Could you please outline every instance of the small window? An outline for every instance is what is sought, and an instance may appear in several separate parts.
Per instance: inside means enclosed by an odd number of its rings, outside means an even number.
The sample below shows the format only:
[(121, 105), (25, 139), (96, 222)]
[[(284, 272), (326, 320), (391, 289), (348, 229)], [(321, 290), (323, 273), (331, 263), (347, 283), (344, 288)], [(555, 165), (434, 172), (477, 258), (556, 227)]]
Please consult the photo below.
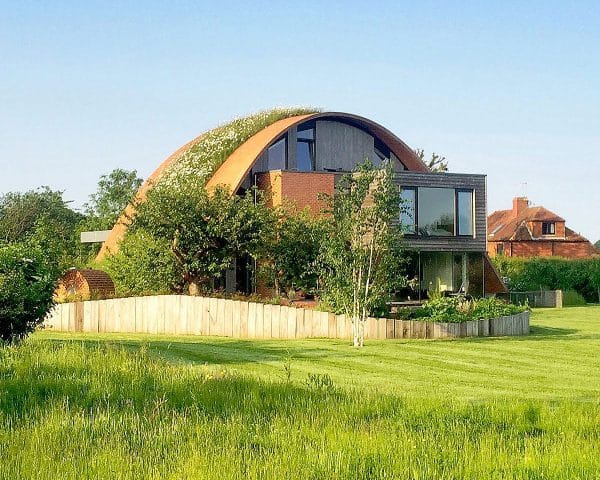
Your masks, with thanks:
[(314, 171), (316, 163), (315, 136), (315, 131), (314, 124), (304, 124), (298, 127), (297, 135), (296, 158), (296, 166), (298, 171)]
[(284, 136), (268, 148), (268, 170), (286, 170), (286, 137)]
[(500, 243), (496, 245), (496, 254), (499, 255), (503, 255), (504, 253), (504, 244)]
[(390, 150), (382, 141), (377, 138), (374, 138), (374, 151), (373, 162), (375, 166), (387, 165), (390, 159)]
[(406, 234), (416, 234), (416, 192), (414, 188), (401, 188), (401, 197), (402, 201), (400, 219), (402, 231)]
[(457, 234), (460, 236), (473, 236), (474, 229), (473, 226), (473, 190), (457, 190), (456, 194), (457, 208)]
[(545, 235), (554, 235), (555, 233), (555, 223), (553, 222), (543, 222), (542, 225), (542, 234)]

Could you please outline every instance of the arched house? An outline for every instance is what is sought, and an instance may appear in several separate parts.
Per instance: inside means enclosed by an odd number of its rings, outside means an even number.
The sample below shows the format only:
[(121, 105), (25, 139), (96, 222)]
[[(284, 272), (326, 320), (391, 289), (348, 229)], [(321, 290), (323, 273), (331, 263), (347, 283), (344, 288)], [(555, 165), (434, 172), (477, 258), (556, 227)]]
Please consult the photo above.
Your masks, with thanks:
[[(387, 129), (373, 121), (353, 114), (334, 112), (318, 112), (301, 109), (279, 109), (239, 119), (203, 134), (182, 147), (164, 161), (140, 188), (136, 198), (143, 201), (148, 189), (158, 182), (166, 181), (170, 173), (178, 169), (189, 175), (196, 175), (209, 191), (219, 185), (226, 185), (234, 195), (254, 185), (266, 191), (271, 205), (277, 205), (286, 200), (294, 202), (301, 208), (307, 206), (316, 214), (322, 207), (319, 193), (333, 193), (336, 180), (367, 158), (377, 164), (390, 161), (396, 173), (395, 180), (402, 190), (406, 209), (402, 216), (407, 247), (414, 252), (415, 290), (405, 294), (413, 299), (423, 298), (428, 290), (468, 291), (475, 295), (504, 291), (504, 286), (486, 257), (486, 193), (485, 176), (448, 173), (432, 173), (408, 145)], [(131, 204), (111, 231), (98, 256), (98, 260), (117, 250), (135, 208)], [(233, 271), (227, 276), (227, 289), (247, 289), (249, 284)]]

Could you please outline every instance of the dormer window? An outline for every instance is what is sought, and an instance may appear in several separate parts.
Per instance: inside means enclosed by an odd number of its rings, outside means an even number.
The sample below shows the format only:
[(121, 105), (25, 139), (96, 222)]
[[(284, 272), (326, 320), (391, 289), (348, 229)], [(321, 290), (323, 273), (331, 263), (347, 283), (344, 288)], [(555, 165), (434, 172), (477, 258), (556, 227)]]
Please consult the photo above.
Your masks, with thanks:
[(543, 222), (542, 225), (542, 234), (545, 235), (555, 235), (555, 223), (553, 222)]

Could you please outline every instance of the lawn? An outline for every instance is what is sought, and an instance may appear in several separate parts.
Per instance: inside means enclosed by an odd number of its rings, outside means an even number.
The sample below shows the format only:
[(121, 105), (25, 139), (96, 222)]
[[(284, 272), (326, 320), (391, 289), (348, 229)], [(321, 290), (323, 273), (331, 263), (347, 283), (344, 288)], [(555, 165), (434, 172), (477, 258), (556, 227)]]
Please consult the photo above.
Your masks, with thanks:
[(0, 348), (0, 478), (383, 478), (444, 479), (541, 478), (588, 479), (600, 477), (600, 306), (534, 311), (531, 336), (511, 338), (479, 338), (448, 341), (408, 340), (368, 342), (363, 351), (354, 351), (348, 342), (331, 340), (247, 341), (212, 338), (37, 333), (20, 348)]

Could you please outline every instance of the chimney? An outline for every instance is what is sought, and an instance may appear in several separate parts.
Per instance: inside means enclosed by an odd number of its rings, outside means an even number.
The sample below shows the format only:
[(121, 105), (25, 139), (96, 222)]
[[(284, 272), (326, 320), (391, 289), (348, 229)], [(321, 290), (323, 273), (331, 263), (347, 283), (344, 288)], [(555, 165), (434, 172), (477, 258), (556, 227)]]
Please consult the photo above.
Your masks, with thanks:
[(513, 198), (513, 206), (512, 213), (513, 211), (513, 216), (517, 216), (521, 213), (526, 209), (528, 208), (529, 204), (527, 197), (517, 197)]

